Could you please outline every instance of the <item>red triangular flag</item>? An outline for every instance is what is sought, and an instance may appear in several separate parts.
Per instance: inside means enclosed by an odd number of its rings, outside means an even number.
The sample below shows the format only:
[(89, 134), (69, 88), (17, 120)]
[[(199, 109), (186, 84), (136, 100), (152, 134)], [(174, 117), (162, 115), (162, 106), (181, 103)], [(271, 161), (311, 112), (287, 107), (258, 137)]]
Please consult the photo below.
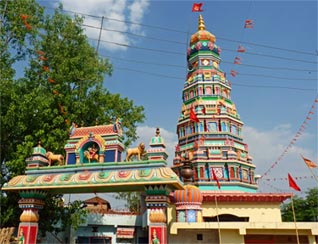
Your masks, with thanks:
[(239, 73), (234, 70), (231, 70), (230, 74), (232, 75), (230, 76), (237, 77), (235, 76)]
[(220, 184), (218, 180), (217, 176), (216, 176), (213, 168), (211, 168), (213, 180), (215, 180), (217, 184), (218, 188), (219, 190), (220, 188)]
[(201, 9), (203, 5), (203, 3), (194, 3), (192, 8), (192, 12), (201, 12), (204, 10)]
[(244, 52), (246, 51), (244, 47), (241, 45), (239, 45), (237, 52), (245, 53)]
[(198, 120), (197, 116), (194, 111), (193, 107), (191, 107), (190, 112), (190, 121), (197, 122), (199, 122), (199, 118)]
[(317, 166), (315, 163), (308, 159), (302, 156), (303, 159), (306, 164), (309, 168), (316, 168)]
[(288, 176), (289, 186), (294, 189), (298, 191), (302, 191), (301, 190), (292, 177), (288, 172)]

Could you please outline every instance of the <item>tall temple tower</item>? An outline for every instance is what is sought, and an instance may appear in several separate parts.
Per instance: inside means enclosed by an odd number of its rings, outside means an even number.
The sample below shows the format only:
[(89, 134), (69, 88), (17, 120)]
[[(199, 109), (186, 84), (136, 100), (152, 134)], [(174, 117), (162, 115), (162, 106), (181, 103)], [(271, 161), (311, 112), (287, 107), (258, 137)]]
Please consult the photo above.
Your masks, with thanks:
[(218, 181), (222, 191), (256, 192), (257, 186), (254, 173), (256, 167), (252, 162), (252, 158), (249, 154), (248, 149), (248, 145), (244, 142), (241, 134), (243, 125), (235, 105), (231, 99), (231, 83), (227, 80), (226, 75), (219, 67), (221, 61), (220, 54), (220, 48), (215, 44), (216, 40), (215, 36), (205, 29), (205, 24), (202, 16), (200, 14), (198, 25), (198, 31), (191, 36), (189, 47), (187, 51), (188, 72), (182, 94), (183, 103), (177, 126), (178, 144), (176, 148), (172, 169), (182, 178), (182, 170), (186, 164), (185, 162), (189, 162), (193, 171), (192, 184), (196, 186), (201, 190), (218, 190)]

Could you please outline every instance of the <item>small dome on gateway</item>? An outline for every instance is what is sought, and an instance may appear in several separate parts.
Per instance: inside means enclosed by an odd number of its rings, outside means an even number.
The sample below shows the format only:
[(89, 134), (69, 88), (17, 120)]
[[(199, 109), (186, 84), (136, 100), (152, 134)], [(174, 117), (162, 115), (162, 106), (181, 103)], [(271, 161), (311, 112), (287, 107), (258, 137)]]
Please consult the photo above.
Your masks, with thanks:
[(186, 185), (185, 187), (184, 185), (184, 190), (176, 190), (174, 193), (174, 197), (176, 202), (191, 203), (202, 203), (203, 197), (201, 192), (199, 188), (195, 186), (191, 185)]
[(204, 41), (202, 40), (213, 42), (211, 43), (215, 43), (216, 39), (214, 35), (205, 29), (205, 24), (202, 15), (199, 16), (198, 30), (196, 33), (191, 36), (190, 42), (190, 46), (191, 46), (199, 41)]

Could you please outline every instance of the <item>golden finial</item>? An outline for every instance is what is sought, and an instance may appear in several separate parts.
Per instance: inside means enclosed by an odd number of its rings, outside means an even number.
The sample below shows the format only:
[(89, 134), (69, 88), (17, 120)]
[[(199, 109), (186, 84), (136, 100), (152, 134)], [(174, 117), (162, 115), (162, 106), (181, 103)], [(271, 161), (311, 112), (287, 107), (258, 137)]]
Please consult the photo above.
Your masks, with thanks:
[(205, 30), (205, 25), (202, 15), (199, 15), (199, 16), (198, 31), (203, 30)]

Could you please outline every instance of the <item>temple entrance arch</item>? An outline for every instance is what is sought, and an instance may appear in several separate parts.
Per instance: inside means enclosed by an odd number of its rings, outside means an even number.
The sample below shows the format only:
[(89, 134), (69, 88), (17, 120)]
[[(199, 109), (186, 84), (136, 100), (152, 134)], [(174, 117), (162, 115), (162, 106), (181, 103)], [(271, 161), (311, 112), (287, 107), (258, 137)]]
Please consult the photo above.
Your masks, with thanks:
[[(163, 139), (160, 139), (160, 131), (156, 131), (156, 138), (150, 140), (150, 147), (147, 151), (148, 160), (144, 161), (133, 161), (127, 162), (121, 161), (121, 155), (124, 151), (124, 147), (122, 143), (122, 136), (115, 131), (113, 125), (104, 125), (100, 126), (76, 128), (70, 136), (70, 138), (65, 146), (66, 156), (66, 161), (64, 165), (58, 166), (49, 166), (46, 156), (46, 151), (40, 144), (34, 148), (32, 156), (26, 160), (27, 164), (25, 175), (20, 175), (13, 178), (3, 188), (4, 191), (14, 191), (19, 193), (21, 198), (19, 202), (19, 206), (23, 211), (20, 217), (19, 231), (22, 230), (25, 237), (25, 244), (35, 244), (38, 230), (38, 222), (40, 221), (38, 211), (44, 206), (44, 199), (48, 193), (59, 194), (96, 193), (124, 192), (131, 191), (144, 192), (149, 222), (147, 225), (149, 228), (149, 240), (156, 234), (162, 243), (167, 243), (167, 207), (169, 203), (169, 193), (177, 189), (183, 189), (183, 184), (179, 178), (167, 164), (166, 160), (167, 156)], [(89, 151), (90, 148), (95, 148), (99, 159), (90, 161), (85, 157), (85, 151)], [(107, 153), (112, 156), (106, 157)]]

